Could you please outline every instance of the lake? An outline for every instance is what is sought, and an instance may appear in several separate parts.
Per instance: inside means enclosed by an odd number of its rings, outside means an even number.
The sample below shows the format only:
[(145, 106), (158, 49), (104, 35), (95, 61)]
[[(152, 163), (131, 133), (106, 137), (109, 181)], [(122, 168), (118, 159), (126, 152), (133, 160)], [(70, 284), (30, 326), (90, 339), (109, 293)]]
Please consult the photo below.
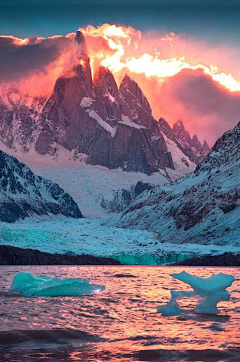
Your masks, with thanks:
[[(203, 267), (131, 266), (0, 266), (0, 361), (110, 361), (121, 361), (125, 362), (138, 361), (192, 361), (205, 361), (212, 362), (229, 361), (236, 362), (240, 360), (240, 268)], [(179, 304), (186, 309), (186, 314), (178, 316), (164, 317), (157, 311), (157, 307), (167, 303), (170, 298), (170, 290), (192, 290), (183, 283), (173, 278), (169, 274), (184, 270), (199, 277), (208, 277), (213, 273), (231, 274), (237, 279), (228, 290), (231, 295), (230, 301), (219, 302), (220, 315), (202, 315), (191, 312), (197, 301), (193, 298), (184, 298)], [(72, 297), (24, 297), (8, 292), (14, 276), (18, 271), (24, 271), (39, 275), (57, 276), (63, 278), (86, 278), (92, 283), (106, 286), (104, 291), (90, 296)]]

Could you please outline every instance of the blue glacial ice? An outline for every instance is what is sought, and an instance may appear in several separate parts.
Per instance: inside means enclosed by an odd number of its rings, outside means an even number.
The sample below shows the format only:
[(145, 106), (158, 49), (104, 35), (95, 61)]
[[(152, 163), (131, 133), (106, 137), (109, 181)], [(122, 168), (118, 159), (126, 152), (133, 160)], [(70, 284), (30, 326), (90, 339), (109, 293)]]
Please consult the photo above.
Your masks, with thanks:
[(230, 294), (225, 290), (234, 282), (235, 278), (231, 275), (224, 274), (222, 273), (218, 274), (214, 274), (208, 278), (203, 278), (194, 276), (184, 271), (178, 274), (174, 273), (171, 276), (191, 286), (195, 290), (191, 292), (183, 291), (171, 291), (171, 298), (167, 305), (159, 306), (157, 310), (165, 316), (179, 315), (187, 312), (178, 305), (177, 300), (187, 297), (197, 297), (197, 304), (194, 313), (201, 313), (216, 314), (220, 311), (217, 308), (217, 304), (221, 301), (226, 301), (230, 299)]
[(103, 291), (105, 287), (100, 285), (90, 284), (87, 280), (75, 278), (68, 278), (62, 279), (57, 277), (43, 276), (36, 276), (30, 273), (20, 272), (15, 275), (10, 290), (12, 292), (16, 292), (20, 293), (25, 296), (43, 296), (47, 297), (66, 296), (79, 296), (93, 294)]

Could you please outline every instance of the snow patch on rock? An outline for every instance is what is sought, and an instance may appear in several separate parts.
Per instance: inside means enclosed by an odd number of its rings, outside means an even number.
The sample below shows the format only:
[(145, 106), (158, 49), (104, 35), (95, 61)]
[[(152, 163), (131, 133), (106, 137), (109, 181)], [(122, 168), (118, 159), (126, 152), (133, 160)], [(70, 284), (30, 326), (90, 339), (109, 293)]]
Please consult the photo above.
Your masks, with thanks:
[(129, 127), (135, 128), (138, 129), (146, 129), (146, 127), (144, 126), (142, 126), (130, 121), (118, 121), (118, 123), (125, 125)]
[(106, 122), (93, 110), (89, 111), (89, 116), (97, 121), (99, 125), (103, 128), (108, 132), (110, 133), (112, 137), (114, 137), (116, 133), (116, 128), (114, 127), (112, 127)]

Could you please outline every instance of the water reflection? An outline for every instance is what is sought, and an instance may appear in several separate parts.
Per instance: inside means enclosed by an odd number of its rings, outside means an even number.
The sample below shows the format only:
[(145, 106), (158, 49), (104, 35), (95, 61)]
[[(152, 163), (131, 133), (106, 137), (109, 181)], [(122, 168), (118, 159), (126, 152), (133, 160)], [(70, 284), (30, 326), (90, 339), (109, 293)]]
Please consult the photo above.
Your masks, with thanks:
[[(166, 304), (170, 298), (170, 289), (182, 289), (181, 282), (173, 279), (168, 275), (174, 272), (181, 272), (184, 268), (176, 267), (136, 267), (82, 266), (12, 267), (5, 266), (0, 268), (1, 279), (0, 294), (0, 361), (35, 361), (39, 360), (50, 361), (120, 361), (124, 362), (137, 361), (232, 361), (237, 362), (240, 358), (240, 335), (240, 302), (239, 281), (240, 273), (237, 268), (186, 268), (189, 273), (203, 277), (208, 277), (213, 273), (225, 273), (234, 275), (237, 280), (228, 290), (232, 295), (230, 301), (219, 303), (220, 315), (197, 315), (193, 314), (170, 317), (163, 317), (156, 312), (157, 306)], [(96, 295), (79, 297), (30, 298), (13, 296), (8, 291), (14, 275), (17, 271), (27, 271), (35, 274), (57, 276), (64, 278), (89, 278), (91, 283), (105, 285), (105, 291)], [(185, 308), (193, 309), (197, 301), (193, 299), (180, 301)], [(191, 291), (190, 286), (185, 289)]]

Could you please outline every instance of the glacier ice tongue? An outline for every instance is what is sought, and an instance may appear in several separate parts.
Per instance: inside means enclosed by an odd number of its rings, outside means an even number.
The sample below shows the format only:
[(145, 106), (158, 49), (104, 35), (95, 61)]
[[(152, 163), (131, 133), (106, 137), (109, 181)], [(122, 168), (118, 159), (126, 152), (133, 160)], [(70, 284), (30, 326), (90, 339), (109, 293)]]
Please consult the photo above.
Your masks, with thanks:
[(171, 299), (167, 304), (163, 306), (159, 306), (157, 309), (158, 312), (165, 316), (170, 316), (182, 314), (186, 311), (180, 308), (176, 300), (186, 297), (197, 297), (198, 300), (197, 305), (194, 311), (198, 313), (217, 314), (219, 311), (217, 308), (217, 304), (221, 301), (225, 301), (230, 299), (230, 294), (225, 290), (234, 282), (235, 278), (231, 275), (224, 274), (222, 273), (218, 274), (214, 274), (208, 278), (203, 278), (194, 276), (184, 271), (180, 273), (175, 273), (171, 274), (171, 276), (189, 285), (193, 288), (194, 292), (180, 291), (171, 291)]
[(57, 277), (43, 276), (36, 276), (30, 273), (24, 272), (20, 272), (15, 275), (10, 290), (12, 292), (17, 292), (22, 294), (25, 296), (43, 296), (47, 297), (66, 296), (79, 296), (93, 294), (104, 290), (106, 288), (100, 285), (90, 284), (87, 280), (76, 278), (70, 278), (62, 279)]

